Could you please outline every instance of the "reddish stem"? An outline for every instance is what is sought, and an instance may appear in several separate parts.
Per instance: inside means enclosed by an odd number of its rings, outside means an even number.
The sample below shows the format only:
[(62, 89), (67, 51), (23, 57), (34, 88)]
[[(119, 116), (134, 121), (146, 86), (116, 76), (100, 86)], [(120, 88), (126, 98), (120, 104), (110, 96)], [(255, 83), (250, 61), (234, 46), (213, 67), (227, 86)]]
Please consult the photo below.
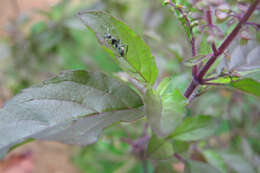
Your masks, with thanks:
[(195, 38), (193, 33), (193, 29), (191, 25), (191, 23), (184, 11), (182, 10), (183, 9), (177, 6), (173, 3), (170, 1), (169, 0), (168, 4), (173, 7), (175, 8), (175, 10), (179, 11), (185, 20), (186, 24), (189, 29), (191, 36), (190, 45), (191, 43), (192, 51), (192, 56), (196, 56), (196, 51), (195, 42)]
[(256, 8), (260, 0), (257, 0), (253, 3), (252, 3), (250, 7), (249, 7), (244, 15), (236, 26), (233, 30), (226, 38), (224, 41), (216, 51), (215, 52), (217, 53), (212, 54), (210, 58), (207, 62), (201, 69), (198, 73), (197, 78), (195, 78), (201, 82), (196, 82), (194, 78), (192, 80), (185, 92), (184, 95), (187, 99), (188, 98), (190, 97), (197, 86), (201, 84), (198, 83), (203, 83), (203, 78), (204, 76), (216, 60), (226, 49), (238, 34), (241, 28), (247, 21), (252, 14)]
[(175, 152), (174, 157), (180, 161), (180, 162), (185, 163), (186, 162), (177, 152), (176, 154)]
[[(211, 16), (212, 12), (210, 6), (206, 12), (206, 21), (207, 21), (210, 32), (210, 34), (213, 34), (214, 31), (213, 30), (214, 26), (212, 22), (212, 14)], [(214, 54), (216, 55), (218, 51), (216, 47), (214, 40), (211, 45), (212, 49)]]
[(218, 53), (218, 51), (214, 42), (213, 42), (211, 46), (214, 54), (216, 56)]
[(212, 28), (212, 22), (211, 11), (210, 6), (209, 8), (206, 12), (206, 19), (208, 24), (211, 30)]

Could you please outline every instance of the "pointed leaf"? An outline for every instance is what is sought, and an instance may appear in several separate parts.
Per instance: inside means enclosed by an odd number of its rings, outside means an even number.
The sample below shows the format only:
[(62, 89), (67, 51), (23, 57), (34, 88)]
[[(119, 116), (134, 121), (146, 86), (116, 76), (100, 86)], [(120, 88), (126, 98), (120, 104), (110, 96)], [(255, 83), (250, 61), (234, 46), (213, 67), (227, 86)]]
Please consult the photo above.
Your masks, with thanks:
[(195, 65), (199, 65), (199, 64), (204, 62), (204, 61), (208, 60), (209, 56), (207, 55), (198, 55), (187, 59), (184, 63), (185, 66), (191, 67)]
[(123, 83), (104, 74), (96, 72), (89, 72), (81, 70), (77, 71), (66, 72), (50, 80), (45, 81), (42, 85), (37, 86), (26, 89), (20, 94), (11, 99), (0, 111), (0, 155), (3, 156), (11, 147), (28, 139), (52, 140), (72, 144), (86, 145), (95, 142), (104, 128), (115, 122), (122, 121), (132, 121), (142, 117), (142, 105), (141, 98), (131, 89)]
[(171, 93), (167, 94), (161, 96), (162, 100), (162, 104), (163, 106), (161, 124), (163, 132), (165, 135), (169, 135), (182, 121), (185, 115), (185, 108), (187, 104), (187, 99), (176, 89), (174, 89)]
[[(124, 70), (141, 81), (147, 83), (152, 84), (156, 81), (158, 71), (155, 62), (155, 60), (151, 53), (150, 49), (140, 36), (139, 36), (131, 29), (121, 21), (106, 13), (101, 11), (88, 11), (77, 14), (82, 20), (89, 28), (95, 32), (100, 44), (104, 45), (106, 49), (114, 58)], [(118, 40), (120, 39), (121, 44), (127, 46), (128, 50), (124, 56), (120, 56), (117, 49), (107, 41), (104, 36), (109, 33), (110, 35)]]
[(159, 84), (157, 88), (157, 90), (159, 94), (159, 95), (163, 95), (167, 90), (171, 84), (171, 79), (168, 77), (167, 77), (163, 79)]
[(226, 164), (219, 154), (219, 153), (213, 150), (206, 150), (202, 152), (208, 163), (215, 167), (216, 168), (221, 172), (224, 173), (228, 173), (227, 165)]
[(168, 138), (173, 138), (177, 140), (186, 141), (193, 141), (202, 139), (212, 135), (213, 134), (214, 134), (217, 128), (217, 123), (213, 117), (208, 116), (204, 116), (200, 115), (200, 116), (189, 117), (184, 120), (176, 129)]
[(251, 94), (255, 96), (260, 97), (260, 82), (257, 81), (249, 78), (245, 78), (245, 79), (238, 80), (233, 82), (231, 82), (230, 86), (241, 91), (245, 92), (249, 94)]

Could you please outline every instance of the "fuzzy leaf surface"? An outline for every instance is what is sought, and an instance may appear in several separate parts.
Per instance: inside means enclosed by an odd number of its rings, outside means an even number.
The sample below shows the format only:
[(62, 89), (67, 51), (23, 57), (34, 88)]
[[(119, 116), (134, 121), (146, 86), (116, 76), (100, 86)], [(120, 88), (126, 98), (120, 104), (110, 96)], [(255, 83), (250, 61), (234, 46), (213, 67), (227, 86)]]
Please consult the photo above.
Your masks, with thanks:
[(143, 115), (141, 98), (135, 92), (122, 82), (119, 81), (102, 73), (96, 72), (89, 72), (81, 70), (62, 73), (58, 76), (44, 82), (40, 85), (26, 89), (6, 103), (4, 107), (0, 110), (0, 156), (3, 156), (13, 146), (30, 139), (49, 140), (58, 141), (69, 144), (87, 145), (95, 142), (104, 128), (118, 121), (132, 121), (142, 117)]
[(151, 126), (153, 132), (158, 136), (166, 136), (170, 134), (180, 123), (185, 114), (186, 98), (178, 91), (180, 90), (175, 89), (171, 92), (167, 93), (168, 92), (162, 92), (163, 89), (160, 87), (161, 89), (156, 91), (151, 88), (148, 89), (146, 93), (144, 98), (145, 104), (145, 110), (148, 120), (148, 121)]

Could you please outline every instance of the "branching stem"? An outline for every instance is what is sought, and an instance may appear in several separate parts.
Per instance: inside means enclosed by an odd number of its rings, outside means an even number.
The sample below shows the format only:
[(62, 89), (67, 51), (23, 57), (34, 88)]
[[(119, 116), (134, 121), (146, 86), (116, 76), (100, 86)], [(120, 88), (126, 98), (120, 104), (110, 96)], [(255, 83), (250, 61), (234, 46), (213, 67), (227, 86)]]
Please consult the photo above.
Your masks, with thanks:
[(186, 23), (186, 25), (189, 29), (189, 30), (191, 37), (190, 43), (192, 48), (192, 56), (196, 56), (195, 38), (193, 31), (193, 28), (190, 21), (185, 13), (182, 9), (181, 7), (176, 6), (176, 4), (172, 3), (174, 2), (168, 1), (167, 4), (171, 6), (182, 15)]
[[(239, 22), (233, 30), (226, 38), (219, 48), (216, 48), (216, 47), (212, 45), (212, 48), (214, 52), (211, 56), (207, 62), (200, 70), (197, 75), (196, 79), (193, 78), (186, 90), (184, 94), (185, 97), (188, 98), (192, 95), (193, 91), (201, 84), (199, 83), (203, 83), (203, 78), (213, 64), (216, 60), (227, 48), (237, 35), (244, 24), (246, 24), (250, 16), (252, 15), (256, 8), (260, 0), (255, 0), (255, 2), (251, 4), (251, 5), (247, 10), (246, 12)], [(199, 82), (197, 81), (196, 80), (199, 80)]]

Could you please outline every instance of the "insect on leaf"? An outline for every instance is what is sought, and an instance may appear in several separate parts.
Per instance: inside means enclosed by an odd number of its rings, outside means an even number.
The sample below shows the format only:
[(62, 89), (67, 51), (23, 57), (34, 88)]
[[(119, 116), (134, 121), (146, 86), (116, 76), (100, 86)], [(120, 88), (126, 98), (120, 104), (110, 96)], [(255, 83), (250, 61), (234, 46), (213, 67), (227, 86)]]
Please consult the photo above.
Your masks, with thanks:
[[(78, 13), (78, 15), (83, 22), (93, 31), (95, 32), (100, 44), (104, 46), (102, 47), (111, 54), (122, 69), (140, 81), (149, 84), (153, 84), (157, 78), (158, 70), (155, 63), (155, 60), (151, 53), (150, 49), (140, 36), (137, 35), (132, 29), (122, 22), (109, 14), (101, 11), (88, 11), (84, 12)], [(122, 55), (119, 49), (123, 48), (125, 52)], [(110, 42), (113, 37), (114, 41)]]

